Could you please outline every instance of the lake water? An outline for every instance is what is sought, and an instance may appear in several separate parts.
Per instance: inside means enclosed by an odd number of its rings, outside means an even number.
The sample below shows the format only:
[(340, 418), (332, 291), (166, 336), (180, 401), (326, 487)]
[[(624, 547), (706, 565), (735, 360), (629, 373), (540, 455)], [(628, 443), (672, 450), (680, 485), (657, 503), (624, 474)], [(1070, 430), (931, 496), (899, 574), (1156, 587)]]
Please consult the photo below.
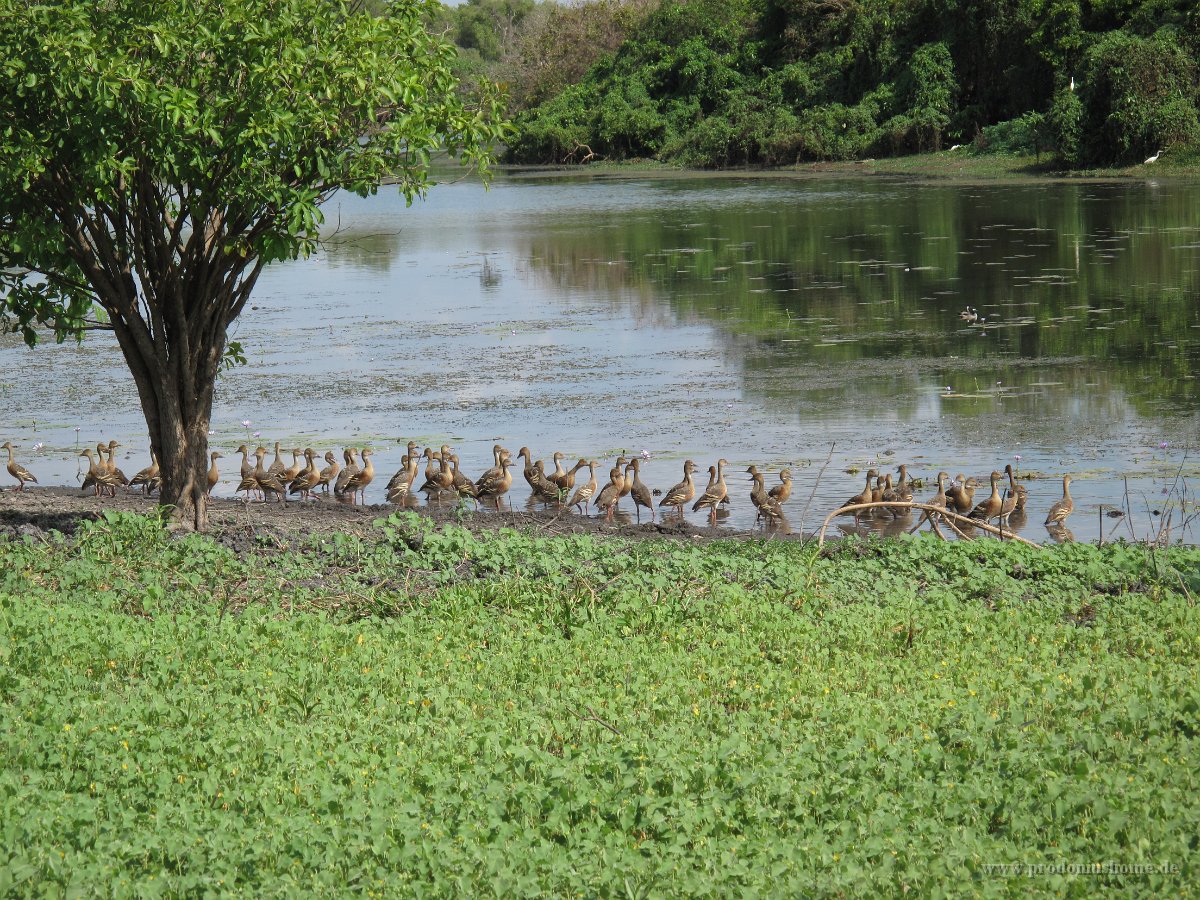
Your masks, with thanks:
[[(968, 185), (874, 178), (638, 176), (507, 173), (486, 190), (472, 181), (441, 185), (411, 209), (391, 193), (330, 203), (326, 246), (311, 259), (269, 267), (235, 333), (251, 362), (221, 377), (213, 423), (213, 446), (229, 452), (244, 440), (326, 449), (371, 444), (380, 474), (367, 499), (378, 503), (407, 441), (456, 445), (468, 475), (490, 465), (491, 444), (601, 459), (601, 480), (619, 451), (646, 456), (643, 480), (663, 490), (679, 480), (685, 457), (706, 468), (724, 456), (734, 501), (723, 524), (746, 529), (754, 520), (744, 468), (792, 468), (796, 480), (788, 522), (807, 530), (860, 489), (864, 470), (907, 462), (931, 494), (938, 469), (980, 477), (1011, 462), (1030, 479), (1029, 518), (1017, 531), (1038, 542), (1049, 538), (1041, 522), (1069, 472), (1077, 507), (1069, 523), (1077, 539), (1148, 537), (1170, 512), (1175, 527), (1191, 514), (1198, 464), (1191, 455), (1200, 427), (1200, 185), (1183, 182), (1039, 182)], [(122, 466), (130, 473), (148, 462), (144, 424), (131, 381), (111, 338), (93, 335), (82, 345), (25, 347), (12, 337), (0, 338), (0, 431), (44, 484), (76, 484), (76, 447), (113, 437), (125, 444)], [(527, 493), (518, 473), (512, 500), (521, 506)], [(1195, 525), (1171, 536), (1197, 542)], [(1113, 507), (1127, 510), (1122, 520), (1102, 515)]]

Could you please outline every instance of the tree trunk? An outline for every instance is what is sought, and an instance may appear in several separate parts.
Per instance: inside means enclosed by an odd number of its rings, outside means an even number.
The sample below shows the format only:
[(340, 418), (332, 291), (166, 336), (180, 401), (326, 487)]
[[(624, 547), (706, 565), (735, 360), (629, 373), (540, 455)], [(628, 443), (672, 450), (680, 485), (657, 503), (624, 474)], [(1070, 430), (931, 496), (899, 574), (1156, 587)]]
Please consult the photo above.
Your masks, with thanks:
[(169, 345), (166, 360), (157, 355), (144, 356), (123, 327), (116, 327), (115, 331), (137, 387), (152, 446), (160, 465), (160, 507), (166, 510), (174, 527), (202, 532), (208, 525), (207, 507), (208, 437), (216, 375), (224, 348), (224, 334), (219, 335), (214, 345), (191, 349), (191, 354)]
[(157, 423), (147, 414), (152, 443), (159, 461), (162, 481), (160, 493), (160, 506), (169, 510), (172, 522), (184, 529), (203, 531), (207, 529), (207, 471), (209, 466), (207, 436), (210, 418), (208, 411), (189, 420), (183, 415), (180, 402), (169, 402), (160, 408)]

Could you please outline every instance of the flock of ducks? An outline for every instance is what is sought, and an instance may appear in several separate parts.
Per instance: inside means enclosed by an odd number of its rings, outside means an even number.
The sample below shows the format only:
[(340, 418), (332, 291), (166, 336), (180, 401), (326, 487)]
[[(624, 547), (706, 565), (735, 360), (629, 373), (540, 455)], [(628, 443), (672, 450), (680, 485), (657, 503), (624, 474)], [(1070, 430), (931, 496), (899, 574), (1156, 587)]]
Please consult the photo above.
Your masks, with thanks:
[[(1015, 481), (1015, 471), (1010, 463), (1003, 471), (990, 472), (990, 494), (985, 498), (975, 503), (975, 494), (979, 484), (977, 479), (960, 474), (948, 484), (950, 475), (944, 471), (937, 473), (937, 493), (923, 503), (934, 509), (924, 511), (921, 519), (911, 530), (915, 530), (927, 521), (935, 521), (941, 512), (952, 513), (975, 521), (1008, 525), (1013, 517), (1024, 512), (1028, 497), (1027, 487)], [(874, 467), (868, 471), (863, 491), (847, 500), (841, 510), (856, 517), (873, 514), (889, 514), (895, 518), (909, 511), (905, 507), (914, 501), (912, 486), (908, 479), (907, 466), (902, 463), (897, 469), (898, 480), (894, 482), (891, 474), (881, 475)], [(1070, 492), (1072, 477), (1068, 474), (1063, 477), (1063, 496), (1050, 507), (1044, 523), (1047, 528), (1062, 528), (1075, 507)], [(1007, 488), (1001, 492), (1000, 482), (1007, 475)]]
[[(437, 450), (409, 441), (399, 469), (386, 484), (387, 502), (410, 507), (421, 492), (429, 503), (464, 500), (493, 505), (497, 511), (513, 483), (518, 459), (533, 502), (575, 509), (586, 516), (590, 506), (611, 521), (621, 499), (630, 497), (639, 523), (642, 508), (655, 520), (656, 507), (683, 516), (687, 504), (695, 511), (708, 510), (710, 522), (715, 524), (719, 507), (730, 503), (725, 458), (708, 467), (708, 482), (701, 493), (693, 476), (700, 469), (692, 459), (684, 462), (682, 480), (664, 492), (650, 489), (641, 479), (641, 459), (618, 456), (603, 485), (595, 473), (601, 462), (582, 458), (566, 469), (562, 452), (552, 454), (552, 473), (523, 446), (515, 457), (498, 443), (493, 448), (493, 466), (473, 480), (459, 469), (459, 458), (446, 444)], [(242, 445), (236, 450), (242, 456), (237, 491), (250, 499), (286, 501), (289, 495), (311, 500), (318, 490), (350, 504), (365, 503), (365, 491), (376, 476), (371, 449), (345, 448), (341, 464), (332, 451), (324, 453), (324, 466), (319, 467), (314, 449), (285, 449), (276, 441), (273, 463), (266, 467), (267, 448)], [(976, 503), (977, 480), (959, 475), (952, 482), (945, 471), (937, 474), (937, 491), (910, 532), (949, 513), (978, 521), (1005, 524), (1024, 511), (1028, 496), (1026, 486), (1017, 483), (1012, 465), (991, 473), (989, 495)], [(864, 488), (836, 511), (856, 519), (888, 514), (894, 519), (910, 514), (914, 488), (905, 464), (900, 464), (896, 479), (873, 468), (867, 472)], [(96, 496), (115, 496), (117, 487), (140, 488), (147, 495), (161, 488), (159, 465), (151, 450), (151, 464), (129, 479), (114, 462), (117, 441), (108, 441), (78, 454), (89, 461), (82, 490), (92, 489)], [(792, 474), (786, 467), (778, 475), (780, 483), (767, 489), (764, 476), (753, 464), (746, 469), (752, 484), (750, 498), (763, 525), (783, 523), (783, 507), (792, 492)], [(1063, 477), (1063, 497), (1051, 506), (1044, 525), (1060, 529), (1075, 508), (1070, 492), (1071, 475)], [(16, 460), (11, 441), (0, 445), (8, 453), (7, 472), (18, 481), (17, 491), (38, 480)], [(223, 453), (211, 451), (206, 490), (210, 493), (221, 478), (217, 463)], [(418, 487), (421, 462), (426, 461), (423, 478)], [(999, 482), (1007, 475), (1008, 485), (1002, 493)], [(585, 468), (588, 480), (576, 483)]]

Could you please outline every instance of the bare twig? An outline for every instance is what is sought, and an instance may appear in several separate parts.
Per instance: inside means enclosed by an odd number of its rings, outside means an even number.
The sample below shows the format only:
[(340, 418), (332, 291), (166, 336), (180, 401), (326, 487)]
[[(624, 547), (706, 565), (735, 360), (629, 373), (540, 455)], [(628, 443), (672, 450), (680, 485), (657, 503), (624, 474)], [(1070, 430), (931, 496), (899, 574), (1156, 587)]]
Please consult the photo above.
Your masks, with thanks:
[(583, 716), (576, 712), (576, 716), (582, 721), (593, 721), (605, 728), (619, 737), (623, 737), (623, 733), (611, 724), (599, 717), (591, 707), (585, 707), (590, 715)]
[[(928, 504), (908, 501), (900, 502), (881, 501), (844, 506), (830, 513), (826, 518), (818, 534), (818, 547), (823, 546), (826, 531), (835, 517), (865, 509), (875, 509), (879, 508), (911, 510), (916, 509), (936, 511), (953, 527), (956, 521), (992, 534), (1003, 534), (1003, 531), (995, 526)], [(1010, 538), (1033, 547), (1040, 547), (1041, 545), (1008, 532)], [(959, 535), (965, 537), (962, 532), (955, 528)]]
[(1123, 501), (1126, 521), (1132, 540), (1136, 543), (1137, 539), (1133, 529), (1131, 510), (1129, 498), (1128, 476), (1123, 476), (1124, 486), (1124, 490)]
[(832, 443), (826, 460), (818, 472), (816, 480), (801, 512), (798, 527), (802, 535), (805, 518), (818, 489), (824, 474), (832, 459), (836, 445), (836, 443)]

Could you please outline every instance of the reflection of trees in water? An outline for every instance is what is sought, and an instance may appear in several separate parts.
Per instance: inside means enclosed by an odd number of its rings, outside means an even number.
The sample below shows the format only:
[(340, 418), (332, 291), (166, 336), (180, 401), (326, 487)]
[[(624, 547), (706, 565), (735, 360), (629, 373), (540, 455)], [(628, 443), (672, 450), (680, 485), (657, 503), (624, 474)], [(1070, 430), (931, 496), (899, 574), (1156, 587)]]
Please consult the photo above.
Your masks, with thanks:
[[(961, 187), (860, 183), (850, 192), (804, 193), (798, 202), (748, 203), (723, 208), (689, 202), (688, 193), (675, 191), (659, 216), (630, 218), (613, 228), (603, 217), (590, 228), (543, 232), (529, 246), (529, 268), (555, 287), (640, 298), (640, 313), (714, 322), (730, 338), (753, 336), (764, 353), (757, 363), (748, 357), (746, 369), (782, 370), (791, 361), (818, 359), (817, 368), (874, 360), (956, 358), (1004, 368), (1006, 359), (1081, 358), (1090, 392), (1109, 391), (1142, 412), (1162, 416), (1164, 403), (1192, 409), (1200, 405), (1200, 302), (1200, 189), (1183, 184), (1164, 191), (1150, 185), (1040, 184)], [(967, 305), (979, 310), (985, 321), (969, 327), (958, 315)]]
[(479, 276), (478, 275), (481, 288), (485, 293), (494, 293), (500, 286), (502, 279), (501, 273), (498, 268), (492, 266), (489, 258), (485, 256), (480, 267)]
[(531, 242), (527, 256), (522, 263), (522, 275), (538, 285), (551, 288), (556, 292), (576, 292), (616, 298), (625, 304), (627, 312), (636, 326), (669, 327), (679, 321), (679, 314), (663, 301), (661, 291), (623, 258), (614, 257), (597, 257), (574, 244), (562, 241), (559, 235), (544, 235)]
[(366, 232), (355, 230), (340, 230), (333, 228), (321, 239), (327, 265), (331, 268), (348, 267), (369, 269), (381, 273), (389, 271), (400, 255), (402, 233), (398, 230), (393, 232)]

